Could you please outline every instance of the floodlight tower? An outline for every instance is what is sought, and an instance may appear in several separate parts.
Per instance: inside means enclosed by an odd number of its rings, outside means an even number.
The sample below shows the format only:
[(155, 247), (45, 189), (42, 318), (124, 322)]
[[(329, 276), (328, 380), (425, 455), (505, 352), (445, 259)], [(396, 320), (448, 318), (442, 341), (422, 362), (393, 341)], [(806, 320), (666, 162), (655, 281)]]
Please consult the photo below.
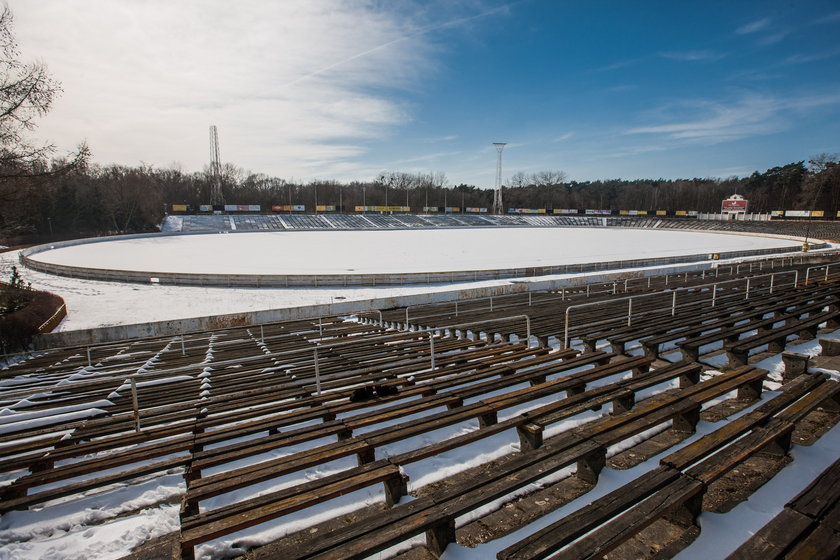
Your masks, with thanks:
[(497, 153), (496, 180), (493, 204), (493, 214), (503, 214), (502, 189), (501, 191), (502, 185), (502, 151), (506, 144), (501, 142), (496, 142), (492, 144), (496, 147)]
[(221, 169), (220, 154), (217, 129), (216, 125), (210, 125), (210, 132), (211, 164), (210, 170), (212, 177), (212, 181), (211, 204), (224, 204), (224, 199), (221, 187)]

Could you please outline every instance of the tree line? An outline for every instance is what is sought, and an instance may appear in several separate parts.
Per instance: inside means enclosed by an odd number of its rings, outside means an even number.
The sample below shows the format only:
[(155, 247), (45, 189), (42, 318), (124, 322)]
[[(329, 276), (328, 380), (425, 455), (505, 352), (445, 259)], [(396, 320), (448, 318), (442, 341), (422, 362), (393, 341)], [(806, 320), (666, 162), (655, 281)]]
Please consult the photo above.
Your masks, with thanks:
[[(192, 173), (173, 168), (84, 165), (39, 177), (4, 178), (1, 186), (0, 231), (4, 236), (32, 234), (96, 234), (153, 231), (172, 204), (202, 205), (210, 203), (215, 179), (208, 169)], [(751, 212), (796, 209), (822, 210), (832, 217), (840, 207), (840, 166), (836, 157), (821, 155), (809, 160), (787, 164), (741, 178), (718, 179), (702, 178), (668, 180), (660, 179), (569, 181), (562, 172), (517, 173), (504, 182), (503, 198), (505, 207), (554, 209), (675, 210), (719, 211), (721, 200), (736, 192), (749, 199)], [(300, 182), (254, 173), (226, 164), (221, 172), (221, 193), (228, 204), (257, 204), (267, 211), (274, 205), (305, 205), (310, 212), (318, 205), (338, 206), (352, 212), (355, 206), (410, 206), (415, 212), (427, 207), (492, 207), (493, 191), (466, 184), (451, 185), (444, 173), (416, 174), (390, 171), (368, 181), (319, 180)]]

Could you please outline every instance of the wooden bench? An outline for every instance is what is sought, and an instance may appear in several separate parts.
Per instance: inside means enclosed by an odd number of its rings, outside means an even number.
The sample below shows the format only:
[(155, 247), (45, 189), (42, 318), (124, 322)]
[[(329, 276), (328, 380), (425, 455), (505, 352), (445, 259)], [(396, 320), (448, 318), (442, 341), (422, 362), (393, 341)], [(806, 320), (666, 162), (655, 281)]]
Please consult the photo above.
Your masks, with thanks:
[(805, 319), (788, 322), (784, 327), (773, 329), (767, 332), (755, 335), (726, 346), (726, 352), (729, 359), (730, 368), (748, 364), (749, 350), (768, 344), (769, 350), (773, 352), (783, 352), (787, 337), (791, 335), (798, 335), (802, 338), (815, 339), (819, 325), (837, 316), (839, 312), (833, 311), (826, 311), (812, 315)]
[(199, 544), (311, 506), (353, 491), (384, 482), (387, 505), (394, 505), (406, 492), (407, 478), (400, 473), (400, 468), (386, 459), (336, 473), (319, 479), (269, 493), (206, 512), (181, 516), (181, 559), (194, 558), (194, 546)]
[(822, 301), (802, 306), (798, 306), (795, 310), (786, 312), (785, 314), (765, 319), (738, 318), (732, 322), (747, 320), (742, 324), (726, 327), (721, 326), (718, 330), (677, 343), (685, 359), (697, 360), (701, 347), (720, 341), (727, 345), (735, 343), (742, 334), (755, 330), (761, 333), (774, 332), (780, 329), (773, 325), (784, 321), (786, 326), (799, 317), (806, 313), (811, 315), (828, 304)]
[(745, 421), (726, 425), (663, 459), (660, 466), (558, 521), (504, 549), (497, 556), (497, 560), (535, 560), (549, 557), (570, 560), (600, 558), (660, 518), (668, 516), (675, 523), (685, 526), (695, 524), (701, 509), (703, 495), (710, 484), (748, 457), (762, 451), (786, 453), (795, 421), (833, 395), (836, 388), (816, 394), (815, 389), (839, 384), (810, 376), (802, 376), (786, 388), (784, 392), (756, 409)]
[(837, 558), (840, 553), (840, 466), (839, 459), (821, 473), (811, 484), (785, 505), (781, 512), (730, 555), (726, 560), (745, 560), (757, 558), (764, 560), (773, 560), (785, 558), (809, 560)]
[[(661, 344), (682, 338), (688, 341), (711, 331), (728, 328), (741, 321), (750, 321), (762, 318), (769, 313), (776, 315), (783, 313), (791, 307), (811, 302), (818, 298), (827, 305), (834, 303), (838, 300), (832, 293), (822, 291), (818, 293), (809, 292), (804, 294), (797, 293), (787, 294), (771, 299), (756, 301), (751, 299), (738, 303), (734, 309), (726, 306), (716, 307), (707, 317), (717, 317), (717, 319), (706, 320), (696, 325), (690, 325), (668, 331), (662, 334), (653, 336), (641, 341), (646, 353), (655, 356), (659, 356), (659, 348)], [(708, 342), (714, 342), (721, 339), (716, 336), (709, 336)]]

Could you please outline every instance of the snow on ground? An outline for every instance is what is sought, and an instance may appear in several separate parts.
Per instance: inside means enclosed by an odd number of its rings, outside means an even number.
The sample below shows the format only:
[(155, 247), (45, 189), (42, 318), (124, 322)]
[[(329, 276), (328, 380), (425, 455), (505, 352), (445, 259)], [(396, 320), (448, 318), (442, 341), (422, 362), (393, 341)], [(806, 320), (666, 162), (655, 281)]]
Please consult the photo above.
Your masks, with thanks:
[(220, 233), (178, 236), (167, 236), (99, 242), (50, 250), (32, 257), (48, 263), (123, 270), (163, 272), (275, 274), (322, 274), (436, 272), (459, 270), (479, 270), (581, 263), (797, 246), (797, 242), (773, 238), (680, 231), (661, 232), (656, 230), (589, 228), (466, 228), (445, 230), (347, 231), (265, 232)]
[[(480, 230), (462, 229), (374, 232), (269, 232), (201, 235), (90, 244), (72, 249), (94, 251), (86, 257), (100, 259), (87, 264), (116, 267), (120, 258), (140, 259), (142, 254), (155, 255), (166, 266), (180, 265), (191, 271), (199, 271), (205, 261), (222, 262), (226, 272), (248, 272), (239, 268), (245, 255), (252, 257), (251, 271), (258, 270), (253, 262), (266, 263), (264, 271), (296, 272), (289, 268), (278, 268), (292, 262), (292, 251), (301, 259), (295, 266), (319, 266), (324, 270), (341, 268), (316, 250), (328, 234), (334, 242), (356, 233), (377, 234), (376, 250), (368, 249), (369, 245), (356, 243), (344, 247), (354, 251), (360, 262), (348, 266), (346, 261), (339, 272), (361, 272), (381, 261), (399, 262), (400, 267), (424, 268), (412, 253), (408, 259), (401, 241), (403, 234), (435, 233), (436, 245), (428, 238), (412, 249), (425, 252), (425, 258), (443, 259), (448, 255), (461, 255), (466, 246), (474, 253), (463, 257), (465, 262), (455, 261), (454, 269), (508, 267), (527, 261), (512, 261), (521, 254), (531, 255), (530, 264), (562, 264), (575, 257), (578, 261), (629, 259), (650, 254), (638, 247), (653, 246), (667, 254), (705, 254), (709, 252), (790, 244), (783, 240), (737, 235), (637, 230), (514, 228), (489, 228)], [(456, 284), (411, 285), (395, 287), (249, 288), (190, 287), (119, 283), (74, 279), (46, 274), (19, 267), (26, 282), (31, 282), (33, 287), (61, 295), (67, 304), (68, 316), (56, 330), (63, 331), (330, 303), (341, 300), (352, 301), (509, 284), (507, 279)], [(11, 276), (11, 266), (17, 263), (17, 252), (0, 253), (0, 279)], [(549, 277), (534, 277), (530, 281), (565, 278), (570, 275), (556, 275)], [(558, 231), (574, 236), (562, 241), (553, 237)], [(174, 252), (176, 246), (192, 248), (186, 255)], [(83, 264), (80, 254), (77, 261), (71, 259), (67, 264)], [(229, 246), (232, 242), (238, 244), (240, 255)], [(38, 255), (44, 259), (59, 250)], [(313, 244), (299, 243), (300, 239), (311, 239)], [(607, 241), (606, 234), (619, 234)], [(278, 239), (298, 242), (281, 244)], [(656, 237), (636, 237), (638, 233)]]

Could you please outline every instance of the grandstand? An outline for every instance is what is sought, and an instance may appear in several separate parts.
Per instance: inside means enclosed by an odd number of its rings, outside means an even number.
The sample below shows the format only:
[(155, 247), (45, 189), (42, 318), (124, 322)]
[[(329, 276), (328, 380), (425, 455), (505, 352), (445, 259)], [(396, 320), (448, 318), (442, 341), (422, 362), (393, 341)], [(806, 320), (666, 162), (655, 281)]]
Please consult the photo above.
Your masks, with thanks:
[(786, 235), (840, 241), (840, 221), (751, 221), (731, 220), (727, 221), (643, 216), (575, 216), (553, 215), (480, 215), (458, 214), (419, 215), (397, 214), (325, 214), (311, 215), (297, 214), (249, 215), (245, 214), (213, 215), (171, 215), (166, 217), (161, 227), (162, 231), (169, 232), (296, 230), (436, 228), (475, 227), (616, 227), (658, 229), (676, 229)]
[[(457, 557), (509, 560), (549, 558), (669, 558), (694, 549), (720, 525), (703, 522), (719, 514), (737, 534), (697, 553), (705, 557), (792, 558), (832, 557), (840, 547), (835, 517), (840, 510), (839, 457), (830, 450), (817, 472), (788, 487), (773, 483), (806, 462), (799, 450), (839, 449), (834, 427), (840, 418), (840, 390), (835, 353), (840, 322), (840, 267), (813, 255), (702, 271), (403, 308), (339, 317), (324, 317), (49, 350), (22, 357), (0, 372), (0, 453), (5, 481), (0, 509), (8, 525), (25, 513), (27, 522), (49, 526), (116, 500), (128, 504), (117, 513), (95, 516), (97, 526), (117, 525), (125, 515), (155, 539), (136, 539), (130, 558), (226, 558), (247, 553), (247, 558), (430, 558), (457, 549)], [(258, 228), (271, 219), (289, 229), (339, 220), (323, 216), (203, 216)], [(746, 529), (742, 503), (764, 497), (766, 486), (780, 518)], [(427, 217), (355, 216), (379, 227), (410, 227)]]

